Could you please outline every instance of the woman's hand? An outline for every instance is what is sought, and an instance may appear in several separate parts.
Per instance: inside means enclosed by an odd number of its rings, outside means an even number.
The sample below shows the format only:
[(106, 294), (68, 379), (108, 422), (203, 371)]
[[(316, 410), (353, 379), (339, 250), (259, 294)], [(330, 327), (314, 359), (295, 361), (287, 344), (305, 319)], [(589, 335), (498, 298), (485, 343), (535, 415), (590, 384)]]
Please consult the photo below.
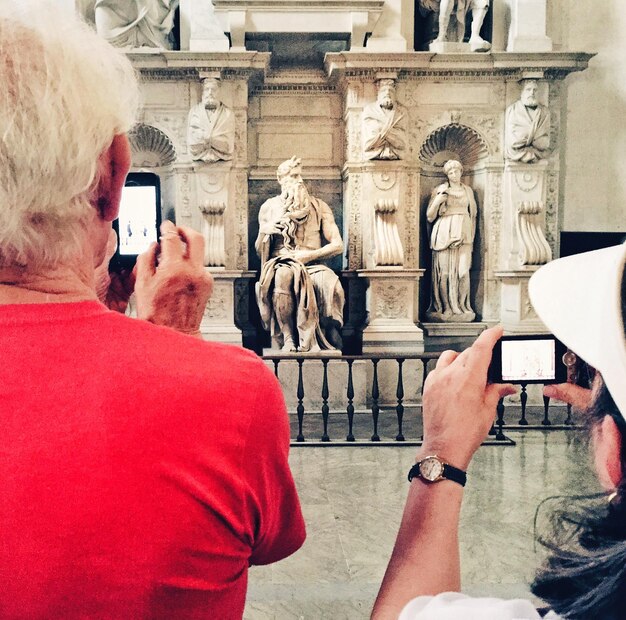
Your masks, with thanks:
[(497, 404), (500, 398), (515, 393), (517, 388), (509, 384), (487, 384), (487, 373), (494, 346), (503, 333), (501, 327), (494, 327), (483, 332), (471, 347), (462, 352), (443, 351), (434, 370), (429, 373), (424, 388), (423, 407), (424, 440), (421, 453), (438, 455), (456, 467), (466, 469), (473, 455), (489, 432), (495, 418)]

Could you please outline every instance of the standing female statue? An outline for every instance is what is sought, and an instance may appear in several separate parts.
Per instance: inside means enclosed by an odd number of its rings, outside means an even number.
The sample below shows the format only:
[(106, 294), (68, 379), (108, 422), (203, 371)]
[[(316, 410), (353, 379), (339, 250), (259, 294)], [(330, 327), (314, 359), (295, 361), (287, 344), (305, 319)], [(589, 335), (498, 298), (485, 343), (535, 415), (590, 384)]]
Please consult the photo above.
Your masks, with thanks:
[(443, 168), (448, 178), (447, 182), (437, 186), (433, 192), (426, 212), (427, 220), (432, 226), (430, 245), (432, 252), (432, 291), (430, 308), (427, 313), (427, 319), (436, 322), (469, 322), (474, 320), (475, 314), (471, 307), (470, 298), (470, 272), (473, 244), (475, 236), (477, 207), (473, 190), (461, 182), (463, 167), (459, 161), (449, 159)]

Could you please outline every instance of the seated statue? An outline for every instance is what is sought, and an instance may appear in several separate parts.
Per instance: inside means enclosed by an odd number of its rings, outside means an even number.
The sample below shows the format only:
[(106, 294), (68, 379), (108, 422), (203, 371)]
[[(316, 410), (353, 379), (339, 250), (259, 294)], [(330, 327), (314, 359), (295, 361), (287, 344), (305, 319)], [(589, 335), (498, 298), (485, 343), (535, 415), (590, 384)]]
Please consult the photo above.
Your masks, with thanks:
[(538, 81), (529, 79), (524, 82), (519, 100), (509, 106), (506, 111), (505, 128), (505, 156), (507, 160), (525, 163), (533, 163), (545, 158), (550, 147), (550, 116), (548, 108), (540, 104), (537, 98)]
[(219, 100), (220, 80), (215, 78), (204, 78), (203, 83), (202, 101), (191, 108), (188, 120), (188, 147), (193, 160), (210, 163), (218, 161), (229, 161), (233, 159), (235, 134), (235, 120), (233, 112)]
[(261, 259), (261, 275), (256, 287), (257, 299), (263, 324), (271, 333), (274, 342), (287, 352), (313, 352), (341, 347), (339, 330), (343, 323), (344, 292), (336, 274), (321, 262), (343, 252), (343, 242), (331, 210), (325, 202), (310, 195), (301, 176), (301, 159), (293, 157), (277, 167), (277, 178), (282, 190), (281, 194), (264, 202), (259, 211), (259, 233), (254, 246)]
[(420, 8), (424, 11), (431, 11), (438, 14), (438, 35), (435, 41), (440, 42), (452, 41), (462, 43), (464, 39), (467, 12), (472, 11), (471, 33), (469, 41), (471, 50), (479, 52), (487, 51), (491, 48), (491, 44), (480, 36), (480, 32), (489, 7), (489, 0), (419, 0)]
[(97, 32), (113, 45), (119, 47), (149, 47), (165, 49), (172, 49), (172, 32), (174, 25), (174, 16), (180, 0), (95, 0), (95, 22)]
[(400, 110), (396, 100), (395, 83), (393, 79), (379, 79), (378, 84), (378, 90), (377, 101), (365, 107), (363, 115), (364, 154), (366, 159), (396, 160), (401, 159), (405, 146), (405, 113)]

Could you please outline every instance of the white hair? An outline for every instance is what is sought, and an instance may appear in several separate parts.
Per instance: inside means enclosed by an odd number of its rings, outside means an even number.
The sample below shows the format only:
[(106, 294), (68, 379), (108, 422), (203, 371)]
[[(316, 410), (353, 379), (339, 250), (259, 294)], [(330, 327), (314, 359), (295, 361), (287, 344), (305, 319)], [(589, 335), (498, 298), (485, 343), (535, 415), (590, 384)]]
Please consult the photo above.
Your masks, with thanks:
[(128, 59), (102, 39), (75, 15), (62, 8), (53, 0), (0, 0), (0, 181), (0, 265), (51, 266), (66, 262), (77, 256), (84, 242), (86, 226), (93, 216), (94, 190), (99, 178), (98, 159), (111, 143), (115, 135), (127, 132), (134, 123), (139, 97), (135, 73)]

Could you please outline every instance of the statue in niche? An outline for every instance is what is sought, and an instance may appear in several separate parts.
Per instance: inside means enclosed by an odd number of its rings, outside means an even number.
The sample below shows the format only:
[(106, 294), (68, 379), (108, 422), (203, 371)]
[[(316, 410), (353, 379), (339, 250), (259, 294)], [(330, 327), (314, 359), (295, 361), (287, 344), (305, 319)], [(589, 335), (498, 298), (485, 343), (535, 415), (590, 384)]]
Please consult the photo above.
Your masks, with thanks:
[(188, 144), (191, 155), (194, 161), (203, 161), (209, 163), (220, 161), (229, 161), (233, 159), (235, 134), (235, 118), (233, 112), (221, 102), (219, 97), (220, 89), (220, 80), (216, 78), (204, 78), (203, 83), (202, 100), (191, 109), (188, 119)]
[(330, 207), (323, 201), (310, 195), (302, 178), (301, 159), (293, 157), (278, 166), (277, 177), (282, 193), (264, 202), (259, 211), (259, 233), (254, 246), (261, 259), (261, 275), (256, 287), (257, 300), (264, 326), (270, 331), (274, 342), (285, 352), (315, 352), (325, 349), (341, 348), (340, 330), (343, 323), (344, 292), (337, 275), (322, 262), (341, 253), (343, 249), (343, 242)]
[(440, 43), (448, 41), (462, 43), (464, 39), (466, 19), (468, 11), (472, 12), (471, 32), (469, 41), (470, 49), (476, 52), (490, 51), (491, 44), (480, 36), (480, 32), (489, 7), (489, 0), (419, 0), (420, 7), (423, 11), (436, 13), (438, 17), (438, 35), (434, 42)]
[(505, 156), (507, 160), (525, 163), (534, 163), (545, 158), (550, 147), (550, 116), (548, 108), (540, 104), (537, 97), (538, 85), (537, 80), (529, 79), (523, 81), (520, 99), (507, 108), (505, 123)]
[(378, 79), (378, 88), (377, 101), (365, 107), (363, 114), (364, 156), (370, 160), (397, 160), (402, 158), (402, 154), (405, 148), (405, 114), (397, 103), (394, 79)]
[(432, 251), (432, 288), (430, 308), (427, 312), (427, 319), (434, 322), (469, 322), (474, 320), (475, 316), (470, 300), (470, 271), (476, 226), (477, 206), (473, 190), (467, 185), (461, 182), (463, 167), (459, 161), (449, 159), (443, 168), (449, 180), (433, 190), (426, 214), (427, 220), (432, 226), (430, 237), (430, 247)]
[(174, 26), (174, 16), (180, 0), (95, 0), (94, 12), (97, 32), (113, 45), (119, 47), (147, 47), (165, 49), (173, 49), (172, 31)]

